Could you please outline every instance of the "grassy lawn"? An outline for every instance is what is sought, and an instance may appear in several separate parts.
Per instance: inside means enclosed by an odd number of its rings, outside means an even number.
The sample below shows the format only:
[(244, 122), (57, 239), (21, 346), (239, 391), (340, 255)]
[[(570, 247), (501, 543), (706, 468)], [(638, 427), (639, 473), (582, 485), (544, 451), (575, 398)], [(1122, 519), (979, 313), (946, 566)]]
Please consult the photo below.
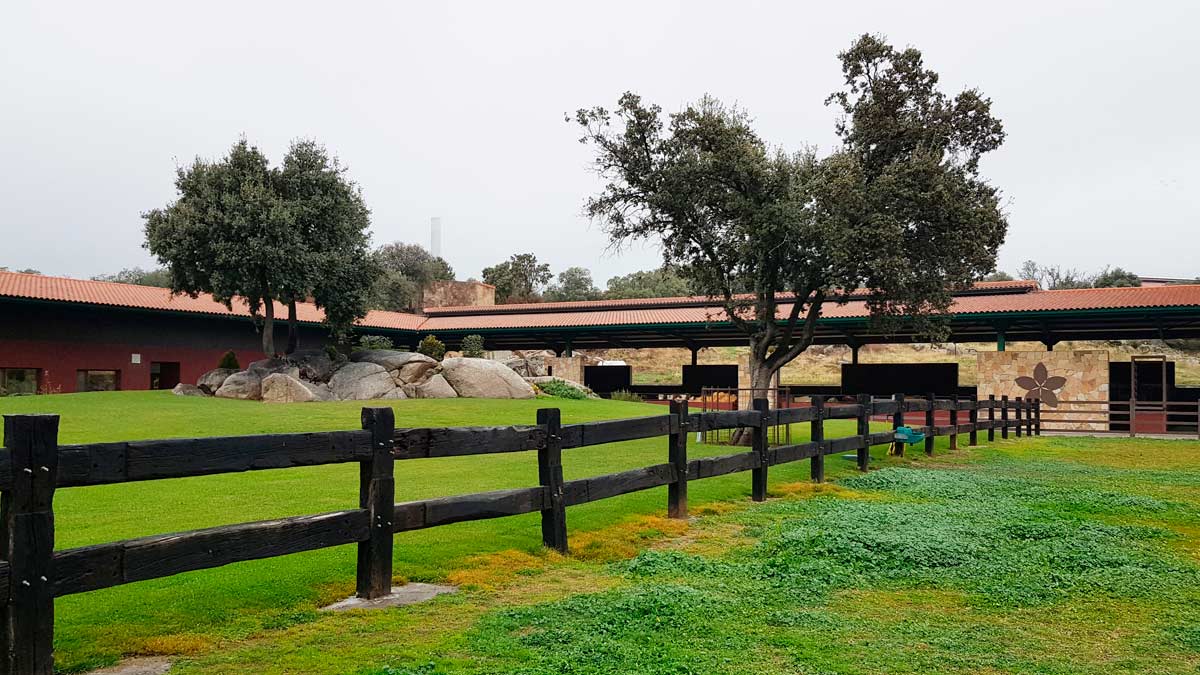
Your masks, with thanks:
[[(352, 673), (374, 675), (453, 673), (1032, 673), (1196, 672), (1200, 658), (1200, 442), (1042, 437), (948, 452), (943, 441), (936, 457), (876, 458), (878, 470), (861, 476), (840, 456), (827, 458), (830, 485), (809, 486), (806, 461), (771, 470), (773, 500), (751, 506), (747, 473), (692, 483), (692, 522), (666, 521), (664, 488), (569, 509), (572, 555), (564, 558), (541, 550), (536, 515), (456, 525), (396, 536), (396, 574), (406, 579), (455, 583), (461, 592), (406, 609), (326, 614), (316, 608), (352, 592), (355, 549), (350, 546), (203, 571), (58, 600), (55, 647), (63, 670), (81, 670), (134, 654), (180, 654), (174, 670), (183, 673)], [(135, 536), (350, 507), (357, 502), (357, 467), (344, 465), (62, 490), (55, 496), (59, 548)], [(356, 428), (359, 403), (276, 405), (121, 392), (0, 400), (0, 412), (59, 412), (62, 442)], [(538, 407), (560, 407), (566, 422), (663, 413), (662, 407), (628, 403), (545, 399), (537, 401), (397, 401), (399, 426), (531, 423)], [(397, 463), (397, 498), (402, 500), (536, 484), (534, 453)], [(563, 458), (568, 479), (666, 461), (665, 438), (568, 451)], [(828, 438), (852, 433), (852, 420), (827, 424)], [(728, 448), (692, 446), (692, 455), (728, 453)]]

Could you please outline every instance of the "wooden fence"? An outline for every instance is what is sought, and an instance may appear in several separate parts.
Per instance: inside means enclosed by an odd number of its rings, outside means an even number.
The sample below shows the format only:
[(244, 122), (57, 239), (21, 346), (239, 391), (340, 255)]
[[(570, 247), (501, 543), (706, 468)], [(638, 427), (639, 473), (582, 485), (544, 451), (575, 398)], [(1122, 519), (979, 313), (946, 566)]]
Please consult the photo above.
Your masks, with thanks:
[(1138, 400), (1116, 401), (1093, 401), (1059, 400), (1056, 406), (1045, 408), (1043, 422), (1046, 431), (1068, 433), (1073, 432), (1126, 434), (1132, 437), (1140, 435), (1172, 435), (1200, 437), (1200, 403), (1193, 401), (1152, 401)]
[[(765, 500), (769, 467), (808, 459), (813, 481), (824, 480), (824, 456), (855, 451), (859, 470), (868, 470), (870, 446), (894, 443), (894, 431), (870, 432), (871, 415), (890, 415), (899, 427), (906, 412), (927, 412), (925, 453), (932, 453), (934, 436), (949, 436), (953, 448), (963, 433), (975, 444), (979, 430), (1004, 436), (1038, 433), (1038, 406), (1027, 400), (874, 399), (865, 395), (855, 404), (769, 410), (767, 400), (755, 400), (753, 410), (690, 413), (686, 401), (673, 402), (668, 415), (564, 425), (557, 409), (539, 409), (535, 426), (395, 429), (392, 408), (363, 408), (361, 430), (307, 433), (59, 445), (57, 415), (5, 415), (3, 452), (0, 456), (0, 523), (4, 554), (0, 564), (0, 640), (0, 673), (51, 675), (55, 597), (235, 563), (348, 544), (357, 544), (357, 596), (371, 600), (391, 592), (393, 534), (459, 522), (540, 512), (544, 545), (567, 552), (566, 507), (667, 485), (667, 512), (674, 519), (687, 517), (689, 481), (750, 471), (753, 500)], [(358, 509), (216, 527), (55, 551), (53, 500), (56, 489), (150, 480), (352, 462), (360, 464)], [(395, 504), (394, 462), (427, 458), (537, 450), (539, 485)], [(665, 463), (567, 482), (563, 480), (562, 453), (565, 449), (665, 436)], [(752, 429), (750, 449), (720, 456), (688, 459), (688, 432), (739, 427)], [(810, 442), (769, 447), (768, 433), (771, 426), (810, 423)], [(856, 435), (829, 439), (824, 434), (825, 419), (857, 419)], [(950, 426), (933, 425), (935, 411), (950, 411)]]

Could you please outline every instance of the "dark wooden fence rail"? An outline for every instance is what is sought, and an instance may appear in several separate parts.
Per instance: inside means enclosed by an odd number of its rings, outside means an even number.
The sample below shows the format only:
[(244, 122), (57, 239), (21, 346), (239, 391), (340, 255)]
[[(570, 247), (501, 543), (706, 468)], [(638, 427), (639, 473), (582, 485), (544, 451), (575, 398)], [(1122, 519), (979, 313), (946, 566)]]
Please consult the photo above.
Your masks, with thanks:
[[(539, 409), (536, 426), (395, 429), (391, 408), (363, 408), (362, 430), (67, 445), (57, 444), (57, 415), (5, 415), (4, 450), (0, 455), (0, 523), (4, 554), (0, 564), (0, 673), (52, 674), (53, 598), (239, 562), (349, 544), (357, 544), (357, 596), (370, 599), (390, 593), (394, 533), (460, 522), (540, 512), (544, 545), (567, 552), (567, 507), (667, 485), (669, 517), (686, 518), (689, 481), (747, 471), (752, 472), (751, 491), (754, 501), (766, 499), (768, 471), (773, 466), (808, 459), (812, 480), (823, 481), (825, 455), (854, 452), (858, 469), (868, 470), (871, 446), (894, 443), (893, 452), (905, 452), (893, 430), (871, 432), (870, 417), (890, 414), (895, 428), (902, 425), (907, 412), (925, 412), (926, 453), (933, 453), (933, 437), (967, 433), (973, 446), (981, 429), (993, 440), (996, 428), (1002, 436), (1040, 433), (1036, 400), (907, 399), (900, 394), (888, 400), (862, 396), (853, 404), (826, 404), (817, 399), (811, 407), (769, 410), (765, 398), (748, 411), (689, 412), (686, 400), (673, 402), (668, 415), (563, 425), (557, 409)], [(52, 500), (56, 489), (137, 481), (353, 462), (360, 464), (359, 509), (230, 525), (55, 551)], [(537, 450), (538, 486), (395, 503), (394, 461), (528, 451)], [(562, 450), (653, 437), (666, 437), (665, 463), (571, 481), (563, 480)], [(734, 428), (751, 429), (751, 447), (731, 454), (688, 459), (688, 440), (691, 433)], [(767, 436), (772, 426), (809, 423), (809, 442), (770, 447)], [(839, 438), (825, 437), (825, 420), (855, 419), (857, 434)], [(935, 411), (950, 411), (950, 426), (935, 426)], [(959, 424), (961, 410), (969, 411), (968, 424)]]

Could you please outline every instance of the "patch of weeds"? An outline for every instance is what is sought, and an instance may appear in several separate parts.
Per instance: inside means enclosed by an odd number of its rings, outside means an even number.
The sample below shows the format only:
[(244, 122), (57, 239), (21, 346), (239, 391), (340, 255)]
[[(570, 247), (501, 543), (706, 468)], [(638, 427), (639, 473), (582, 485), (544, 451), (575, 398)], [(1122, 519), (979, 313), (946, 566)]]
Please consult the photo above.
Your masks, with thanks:
[(1058, 484), (1046, 484), (1005, 475), (994, 475), (981, 471), (940, 471), (924, 469), (891, 468), (848, 479), (843, 483), (851, 488), (883, 490), (920, 499), (991, 499), (1003, 497), (1028, 503), (1051, 504), (1058, 508), (1077, 509), (1089, 512), (1161, 512), (1173, 505), (1152, 497), (1121, 492), (1062, 486)]
[(581, 533), (573, 536), (571, 542), (571, 554), (575, 559), (591, 562), (612, 562), (629, 559), (635, 556), (650, 543), (671, 536), (677, 536), (686, 532), (689, 526), (686, 521), (654, 516), (642, 516), (595, 531)]
[(1172, 645), (1195, 652), (1200, 653), (1200, 626), (1192, 625), (1185, 626), (1176, 626), (1167, 630), (1167, 634)]
[[(744, 673), (745, 662), (730, 663), (727, 649), (749, 646), (749, 638), (717, 629), (733, 607), (728, 602), (692, 585), (657, 583), (649, 585), (579, 596), (532, 607), (502, 611), (485, 618), (474, 632), (470, 644), (499, 662), (485, 672), (513, 672), (525, 675), (551, 675), (617, 673), (640, 673), (659, 675), (686, 673)], [(722, 636), (714, 642), (710, 636)]]
[(162, 656), (195, 655), (207, 650), (214, 644), (208, 637), (191, 634), (177, 634), (149, 637), (142, 640), (129, 651), (131, 656)]
[(526, 576), (542, 571), (551, 558), (559, 558), (556, 554), (547, 552), (543, 555), (535, 555), (515, 550), (505, 550), (488, 554), (472, 556), (467, 559), (463, 568), (455, 570), (449, 573), (446, 580), (452, 585), (473, 588), (493, 589), (511, 581), (518, 576)]

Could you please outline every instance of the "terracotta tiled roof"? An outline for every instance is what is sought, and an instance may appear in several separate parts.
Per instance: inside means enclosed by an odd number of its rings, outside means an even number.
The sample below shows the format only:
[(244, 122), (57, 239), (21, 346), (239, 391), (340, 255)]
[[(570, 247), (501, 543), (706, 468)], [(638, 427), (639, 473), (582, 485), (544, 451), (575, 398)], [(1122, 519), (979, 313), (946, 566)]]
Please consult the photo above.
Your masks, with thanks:
[[(713, 303), (707, 296), (683, 296), (679, 297), (669, 297), (534, 303), (519, 303), (488, 306), (450, 306), (425, 308), (424, 312), (430, 316), (441, 316), (455, 314), (490, 314), (501, 313), (550, 312), (562, 310), (574, 310), (595, 311), (605, 309), (657, 308), (689, 306), (706, 306)], [(977, 282), (961, 293), (1009, 293), (1034, 291), (1038, 289), (1038, 282), (1030, 280), (1015, 280), (1011, 281)], [(856, 289), (850, 293), (850, 297), (867, 295), (867, 289)], [(792, 293), (782, 293), (777, 296), (781, 299), (794, 297)]]
[[(431, 332), (519, 328), (542, 328), (666, 324), (696, 324), (724, 322), (724, 311), (701, 298), (668, 298), (647, 300), (556, 303), (522, 306), (503, 306), (509, 311), (488, 311), (494, 308), (472, 308), (471, 314), (422, 316), (398, 312), (372, 311), (359, 324), (364, 327)], [(1126, 288), (1042, 291), (1028, 285), (1032, 282), (991, 282), (990, 286), (977, 285), (976, 292), (956, 297), (951, 312), (959, 314), (1182, 307), (1200, 307), (1200, 284)], [(244, 301), (235, 302), (231, 311), (204, 293), (198, 297), (176, 296), (161, 288), (6, 272), (0, 272), (0, 296), (96, 305), (229, 316), (250, 316)], [(853, 300), (844, 304), (826, 304), (821, 315), (827, 318), (860, 318), (868, 315), (864, 300)], [(298, 308), (301, 321), (316, 323), (322, 321), (322, 311), (304, 302)], [(285, 308), (276, 304), (276, 316), (286, 316)], [(781, 315), (786, 315), (790, 305), (780, 306)], [(995, 290), (990, 295), (979, 290)]]
[[(233, 302), (231, 309), (216, 301), (207, 293), (194, 298), (184, 295), (173, 295), (168, 289), (136, 285), (7, 272), (0, 272), (0, 296), (95, 305), (228, 316), (250, 317), (248, 305), (240, 299)], [(401, 313), (372, 311), (361, 324), (384, 328), (416, 330), (424, 317)], [(297, 308), (298, 318), (303, 322), (318, 323), (323, 320), (323, 311), (309, 303), (300, 303)], [(276, 302), (274, 311), (277, 317), (287, 317), (287, 308)]]
[[(1125, 309), (1159, 307), (1200, 307), (1200, 285), (1154, 287), (1036, 291), (1017, 294), (1009, 293), (993, 295), (965, 295), (956, 298), (951, 309), (952, 314), (999, 313), (1104, 309)], [(575, 311), (504, 314), (480, 314), (457, 316), (431, 316), (421, 326), (422, 331), (516, 328), (608, 326), (640, 324), (689, 324), (726, 321), (726, 315), (719, 306), (701, 307), (672, 307), (653, 309), (603, 309), (599, 311)], [(865, 301), (858, 300), (840, 304), (825, 304), (821, 315), (826, 318), (863, 318), (869, 315)], [(787, 315), (791, 305), (781, 305), (779, 311), (781, 319)]]

